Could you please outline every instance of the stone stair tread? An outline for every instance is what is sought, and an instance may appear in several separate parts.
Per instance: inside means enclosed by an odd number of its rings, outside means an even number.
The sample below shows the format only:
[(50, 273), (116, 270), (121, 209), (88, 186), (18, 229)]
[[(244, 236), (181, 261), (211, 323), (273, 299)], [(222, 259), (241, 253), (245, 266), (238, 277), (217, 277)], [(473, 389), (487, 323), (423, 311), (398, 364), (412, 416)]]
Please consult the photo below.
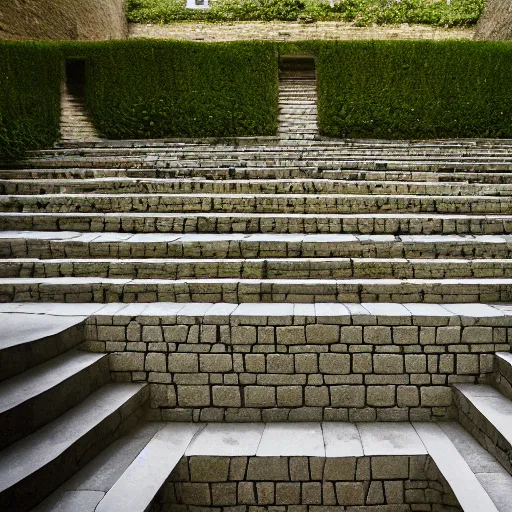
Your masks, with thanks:
[[(88, 316), (173, 316), (177, 315), (181, 317), (189, 316), (210, 318), (212, 322), (216, 318), (228, 316), (259, 317), (263, 319), (270, 316), (324, 316), (327, 310), (330, 317), (346, 317), (352, 315), (361, 315), (379, 318), (396, 316), (397, 306), (402, 305), (405, 309), (399, 309), (403, 314), (403, 321), (407, 323), (423, 317), (448, 317), (454, 326), (458, 323), (454, 321), (458, 317), (463, 324), (474, 325), (474, 319), (479, 319), (485, 324), (487, 319), (506, 319), (512, 316), (512, 305), (498, 304), (494, 305), (482, 304), (437, 304), (415, 303), (378, 303), (364, 302), (356, 304), (350, 303), (318, 303), (314, 304), (294, 303), (241, 303), (237, 304), (200, 302), (181, 303), (169, 302), (96, 304), (92, 310), (89, 303), (75, 303), (71, 304), (18, 302), (9, 304), (0, 304), (0, 308), (11, 305), (11, 309), (27, 314), (47, 315), (54, 319), (53, 312), (63, 307), (67, 307)], [(4, 313), (2, 320), (8, 316)], [(458, 313), (453, 312), (456, 306)]]
[(412, 423), (423, 444), (455, 494), (464, 512), (499, 512), (491, 498), (480, 484), (477, 478), (457, 449), (439, 426), (432, 423)]
[(56, 460), (76, 443), (113, 414), (120, 414), (120, 408), (135, 397), (147, 385), (133, 383), (128, 384), (107, 384), (92, 394), (85, 400), (68, 411), (58, 418), (32, 434), (18, 441), (0, 452), (0, 494), (15, 487), (29, 476), (34, 475)]
[(381, 285), (385, 286), (413, 284), (419, 285), (423, 284), (432, 286), (439, 285), (449, 286), (462, 285), (488, 285), (492, 284), (503, 285), (512, 285), (512, 278), (469, 278), (447, 279), (395, 279), (391, 278), (383, 279), (358, 278), (352, 279), (250, 279), (228, 278), (187, 279), (144, 279), (89, 277), (52, 277), (50, 278), (0, 278), (0, 285), (9, 286), (24, 284), (64, 285), (97, 284), (112, 284), (165, 285), (193, 283), (202, 284), (245, 284), (249, 285), (262, 284), (287, 285), (315, 286), (334, 285), (340, 286), (347, 285)]
[(261, 441), (265, 424), (259, 423), (209, 423), (196, 435), (187, 448), (185, 454), (187, 456), (228, 456), (232, 457), (239, 456), (255, 456)]
[(115, 241), (126, 243), (147, 243), (164, 242), (168, 243), (177, 242), (181, 243), (198, 242), (227, 242), (231, 241), (285, 243), (346, 243), (363, 242), (384, 243), (401, 242), (409, 244), (424, 243), (442, 243), (446, 242), (463, 244), (468, 243), (493, 244), (505, 244), (509, 242), (509, 235), (373, 235), (342, 233), (324, 234), (307, 234), (241, 233), (190, 233), (179, 234), (165, 233), (123, 233), (119, 234), (106, 232), (88, 233), (59, 231), (55, 232), (35, 231), (2, 231), (0, 235), (0, 239), (7, 240), (42, 240), (60, 242), (71, 241), (75, 243), (111, 243)]
[[(69, 512), (77, 510), (81, 512), (94, 512), (96, 505), (112, 487), (136, 458), (151, 439), (166, 424), (153, 422), (142, 422), (132, 430), (111, 444), (91, 461), (49, 496), (39, 505), (35, 507), (34, 512)], [(76, 501), (83, 502), (83, 509), (76, 506), (76, 509), (72, 506)], [(86, 493), (96, 493), (91, 496)]]
[(158, 431), (98, 504), (95, 510), (97, 512), (124, 512), (128, 510), (132, 512), (145, 512), (153, 499), (183, 455), (187, 447), (194, 436), (200, 430), (201, 426), (197, 424), (178, 424), (168, 424)]
[(457, 422), (447, 421), (449, 422), (438, 422), (439, 426), (465, 460), (475, 475), (487, 473), (495, 475), (506, 474), (510, 482), (507, 487), (510, 487), (512, 479), (500, 463), (486, 450), (478, 442), (474, 437)]
[(0, 383), (0, 415), (28, 401), (38, 395), (42, 395), (47, 391), (65, 382), (72, 376), (93, 365), (100, 360), (108, 357), (104, 354), (98, 354), (72, 350), (32, 368), (25, 372)]
[[(365, 423), (316, 422), (312, 423), (202, 424), (151, 424), (151, 429), (139, 438), (137, 448), (130, 446), (128, 453), (121, 458), (121, 465), (117, 460), (109, 461), (106, 456), (114, 456), (119, 449), (123, 449), (126, 438), (120, 439), (40, 505), (33, 512), (65, 511), (70, 509), (53, 508), (56, 504), (84, 502), (83, 512), (128, 510), (136, 512), (143, 511), (179, 458), (178, 453), (193, 456), (235, 457), (240, 456), (273, 457), (292, 457), (314, 454), (320, 457), (404, 456), (430, 455), (455, 493), (465, 512), (506, 512), (512, 479), (500, 469), (499, 463), (491, 456), (485, 454), (480, 447), (453, 423), (430, 424), (422, 423)], [(77, 496), (90, 488), (98, 489), (93, 496)], [(479, 453), (471, 455), (471, 468), (466, 461), (471, 448)], [(147, 491), (140, 494), (142, 477), (146, 483)], [(176, 440), (176, 431), (184, 432), (183, 438)], [(171, 453), (169, 458), (161, 456), (167, 452)], [(95, 509), (97, 503), (102, 504)]]
[(83, 322), (90, 313), (92, 308), (86, 307), (82, 312), (73, 307), (73, 316), (63, 316), (33, 315), (28, 317), (26, 313), (18, 312), (17, 308), (8, 313), (0, 313), (0, 322), (2, 326), (0, 330), (0, 350), (4, 350), (16, 346), (27, 345), (34, 341), (56, 335), (70, 328)]
[(505, 397), (496, 389), (490, 385), (480, 384), (455, 384), (454, 386), (477, 410), (501, 435), (508, 443), (512, 443), (512, 401)]
[(410, 423), (388, 423), (384, 429), (380, 423), (373, 423), (358, 423), (357, 426), (361, 438), (365, 456), (404, 455), (422, 455), (428, 453), (420, 438), (413, 427)]

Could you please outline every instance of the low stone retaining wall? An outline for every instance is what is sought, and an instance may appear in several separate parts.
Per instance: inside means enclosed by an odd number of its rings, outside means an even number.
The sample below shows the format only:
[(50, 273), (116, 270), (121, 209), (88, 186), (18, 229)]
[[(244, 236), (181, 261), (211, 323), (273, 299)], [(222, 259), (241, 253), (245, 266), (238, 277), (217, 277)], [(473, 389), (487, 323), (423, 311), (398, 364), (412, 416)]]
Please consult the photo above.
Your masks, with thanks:
[[(495, 352), (509, 350), (512, 320), (510, 316), (469, 317), (456, 315), (437, 305), (410, 305), (433, 312), (432, 316), (399, 314), (408, 311), (403, 305), (394, 305), (397, 316), (372, 315), (361, 305), (316, 305), (316, 309), (327, 316), (315, 315), (315, 304), (297, 304), (219, 304), (206, 317), (204, 313), (212, 304), (195, 304), (197, 315), (188, 316), (176, 314), (169, 308), (168, 316), (128, 316), (94, 316), (89, 318), (86, 328), (86, 349), (110, 353), (110, 369), (116, 382), (145, 381), (152, 383), (152, 418), (170, 421), (420, 421), (453, 416), (451, 383), (480, 383), (492, 375)], [(350, 307), (351, 315), (337, 316), (345, 307)], [(492, 308), (480, 304), (477, 308)]]
[(152, 510), (166, 512), (261, 512), (265, 511), (282, 512), (391, 512), (432, 511), (457, 512), (462, 510), (449, 486), (430, 457), (425, 455), (410, 456), (388, 456), (333, 458), (305, 457), (213, 457), (195, 456), (183, 458), (158, 496)]

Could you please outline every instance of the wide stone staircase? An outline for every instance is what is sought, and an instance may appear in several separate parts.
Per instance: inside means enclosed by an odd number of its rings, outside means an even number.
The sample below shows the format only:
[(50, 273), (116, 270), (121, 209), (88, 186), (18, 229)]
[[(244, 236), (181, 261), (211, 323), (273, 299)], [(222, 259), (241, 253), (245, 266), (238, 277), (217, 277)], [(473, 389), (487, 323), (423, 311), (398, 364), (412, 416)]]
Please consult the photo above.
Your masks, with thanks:
[(0, 510), (74, 511), (271, 512), (509, 512), (512, 495), (512, 360), (509, 337), (512, 332), (512, 237), (512, 141), (471, 140), (414, 142), (326, 140), (313, 133), (309, 117), (299, 138), (292, 138), (302, 128), (288, 117), (291, 137), (277, 140), (246, 140), (221, 144), (150, 141), (95, 141), (36, 152), (19, 165), (0, 172)]

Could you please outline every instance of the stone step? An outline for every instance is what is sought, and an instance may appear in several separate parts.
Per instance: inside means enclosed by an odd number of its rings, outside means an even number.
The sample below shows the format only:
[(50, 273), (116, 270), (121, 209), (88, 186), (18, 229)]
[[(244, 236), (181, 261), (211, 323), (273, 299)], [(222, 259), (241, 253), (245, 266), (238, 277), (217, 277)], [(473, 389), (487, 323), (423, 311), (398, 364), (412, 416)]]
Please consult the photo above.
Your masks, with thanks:
[(0, 251), (0, 258), (36, 258), (40, 259), (87, 258), (184, 258), (188, 259), (207, 258), (239, 259), (256, 258), (353, 258), (462, 259), (506, 259), (512, 257), (512, 246), (507, 235), (399, 235), (383, 235), (325, 234), (315, 235), (297, 234), (223, 234), (118, 233), (43, 232), (0, 232), (0, 238), (3, 242)]
[[(465, 460), (467, 456), (458, 438), (450, 439), (440, 427), (444, 427), (453, 437), (457, 426), (450, 421), (440, 426), (420, 423), (402, 423), (374, 425), (366, 423), (317, 422), (281, 424), (263, 423), (235, 424), (163, 425), (140, 453), (147, 456), (147, 463), (140, 464), (137, 457), (118, 480), (106, 479), (103, 459), (99, 457), (96, 481), (102, 489), (87, 501), (85, 482), (93, 481), (95, 469), (92, 464), (82, 470), (82, 486), (75, 479), (33, 512), (51, 512), (56, 504), (72, 504), (83, 512), (116, 511), (144, 512), (152, 502), (156, 509), (188, 508), (189, 504), (222, 507), (240, 502), (268, 507), (278, 502), (284, 508), (294, 503), (313, 502), (321, 505), (308, 510), (334, 511), (347, 504), (352, 508), (366, 506), (392, 512), (430, 509), (432, 500), (444, 510), (457, 510), (462, 503), (466, 512), (508, 512), (503, 506), (510, 497), (511, 477), (500, 474), (494, 467), (484, 477)], [(185, 450), (178, 467), (168, 475), (172, 460), (154, 455), (157, 446), (173, 455)], [(192, 440), (186, 435), (180, 444), (173, 440), (176, 436), (166, 437), (174, 430), (184, 430), (201, 428)], [(132, 483), (143, 479), (151, 481), (143, 491)], [(264, 495), (255, 493), (265, 482), (271, 490)], [(155, 500), (151, 500), (158, 483), (163, 487)], [(478, 452), (477, 463), (484, 459)], [(487, 465), (498, 463), (492, 459)]]
[(439, 426), (431, 423), (414, 423), (413, 425), (428, 453), (454, 493), (461, 507), (464, 512), (499, 512), (492, 498), (484, 489), (476, 476), (457, 449)]
[(126, 434), (115, 441), (111, 444), (36, 507), (32, 512), (94, 512), (98, 503), (123, 474), (160, 429), (164, 427), (164, 423), (142, 421)]
[(107, 278), (140, 279), (197, 279), (220, 278), (263, 279), (406, 279), (512, 278), (512, 260), (501, 260), (497, 259), (479, 260), (427, 259), (422, 260), (358, 258), (292, 258), (270, 259), (136, 259), (69, 259), (8, 259), (0, 260), (0, 278), (102, 277)]
[(113, 177), (112, 178), (58, 179), (0, 180), (0, 193), (7, 195), (34, 195), (84, 193), (108, 193), (112, 194), (117, 192), (134, 194), (159, 193), (216, 193), (259, 194), (264, 193), (277, 194), (281, 193), (316, 194), (346, 194), (365, 195), (369, 194), (455, 196), (512, 196), (512, 184), (496, 184), (436, 182), (349, 180), (309, 179), (305, 178), (285, 179), (255, 179), (251, 180), (233, 179), (214, 180), (210, 179), (170, 178), (145, 178)]
[(68, 316), (51, 316), (20, 314), (15, 312), (16, 308), (10, 310), (4, 307), (0, 315), (0, 322), (2, 326), (0, 333), (0, 381), (11, 378), (64, 353), (81, 343), (84, 338), (84, 323), (89, 313), (81, 316), (75, 312), (68, 312)]
[(292, 167), (297, 169), (316, 167), (323, 171), (330, 170), (351, 170), (426, 172), (479, 172), (483, 173), (510, 172), (512, 168), (512, 162), (489, 161), (487, 158), (462, 160), (458, 159), (449, 160), (445, 158), (439, 159), (429, 159), (421, 158), (413, 159), (405, 158), (401, 159), (396, 157), (392, 159), (372, 158), (329, 157), (324, 154), (304, 157), (292, 155), (261, 155), (237, 156), (230, 153), (217, 156), (204, 154), (200, 155), (192, 155), (188, 158), (159, 157), (151, 160), (141, 157), (129, 157), (101, 156), (85, 157), (78, 160), (72, 158), (66, 159), (61, 158), (49, 159), (27, 160), (23, 164), (40, 169), (61, 169), (82, 167), (87, 168), (157, 169), (220, 168), (230, 168), (239, 169), (259, 167)]
[(270, 165), (266, 167), (210, 167), (163, 169), (110, 168), (112, 169), (80, 168), (0, 170), (0, 178), (7, 180), (51, 180), (55, 179), (68, 180), (100, 179), (113, 178), (164, 179), (187, 178), (224, 180), (232, 178), (258, 180), (281, 179), (294, 179), (360, 181), (391, 182), (389, 181), (444, 183), (452, 184), (459, 183), (464, 185), (476, 183), (503, 184), (508, 185), (512, 184), (512, 175), (507, 173), (453, 172), (431, 171), (399, 171), (345, 170), (324, 169), (318, 166), (304, 167), (281, 167)]
[(499, 461), (508, 472), (512, 475), (512, 464), (510, 456), (512, 449), (512, 401), (503, 395), (496, 389), (488, 385), (480, 384), (456, 384), (454, 388), (459, 421), (480, 443), (483, 447)]
[(153, 383), (151, 419), (171, 421), (347, 421), (401, 421), (412, 419), (425, 421), (454, 417), (450, 384), (458, 382), (477, 382), (492, 375), (494, 352), (508, 350), (507, 331), (512, 325), (511, 306), (475, 304), (306, 303), (155, 303), (97, 304), (91, 313), (91, 304), (45, 303), (10, 304), (22, 312), (57, 314), (66, 307), (91, 315), (87, 321), (87, 337), (82, 349), (110, 354), (110, 370), (115, 381), (148, 381)]
[(315, 214), (280, 214), (194, 213), (164, 213), (160, 214), (146, 213), (72, 213), (0, 213), (0, 229), (7, 231), (66, 231), (144, 233), (227, 233), (320, 234), (332, 234), (347, 233), (377, 235), (387, 234), (398, 235), (482, 235), (512, 234), (512, 215), (473, 215), (427, 214), (325, 214), (320, 217)]
[(298, 107), (280, 107), (279, 109), (280, 115), (296, 115), (313, 116), (317, 117), (318, 109), (315, 107), (302, 108)]
[(21, 438), (34, 432), (86, 398), (90, 394), (110, 380), (110, 376), (108, 368), (108, 357), (101, 354), (93, 354), (72, 350), (46, 362), (32, 368), (17, 376), (11, 378), (0, 383), (0, 427), (2, 434), (0, 441), (0, 450)]
[(115, 279), (91, 277), (78, 278), (0, 278), (0, 303), (15, 302), (91, 302), (96, 303), (125, 302), (189, 302), (206, 301), (231, 303), (248, 302), (300, 302), (304, 303), (321, 302), (348, 302), (359, 303), (368, 301), (392, 303), (408, 302), (415, 303), (421, 302), (446, 304), (462, 302), (471, 303), (512, 303), (512, 279), (326, 279), (322, 280), (306, 279), (193, 279), (176, 280), (166, 279)]
[(174, 212), (263, 213), (306, 213), (310, 214), (369, 213), (404, 213), (477, 214), (509, 214), (512, 208), (512, 197), (478, 196), (420, 196), (400, 194), (390, 195), (376, 194), (366, 195), (352, 194), (348, 195), (340, 194), (209, 194), (205, 193), (187, 194), (92, 194), (60, 194), (0, 196), (0, 212), (39, 212), (54, 213), (81, 212), (88, 213), (135, 212), (170, 213)]
[(493, 376), (492, 384), (505, 396), (512, 401), (512, 354), (508, 352), (497, 352), (495, 355), (495, 370)]
[(0, 452), (0, 509), (5, 510), (14, 510), (22, 512), (29, 510), (95, 456), (111, 442), (129, 429), (137, 418), (139, 407), (147, 398), (148, 389), (145, 384), (131, 384), (107, 384), (91, 395), (81, 403), (29, 436), (23, 438)]
[(60, 125), (61, 139), (65, 141), (81, 141), (85, 139), (90, 139), (95, 140), (99, 139), (98, 134), (88, 116), (86, 111), (85, 98), (75, 96), (64, 86), (61, 90), (61, 114)]
[[(143, 449), (137, 457), (97, 505), (94, 512), (124, 512), (128, 510), (132, 512), (143, 512), (147, 510), (162, 487), (184, 455), (187, 448), (196, 434), (203, 426), (196, 424), (167, 424), (160, 429)], [(134, 482), (141, 482), (145, 484), (135, 489), (134, 487)]]
[[(204, 150), (210, 153), (241, 152), (281, 152), (288, 151), (297, 152), (296, 148), (277, 145), (267, 138), (229, 138), (223, 143), (212, 144), (206, 139), (191, 140), (187, 139), (171, 139), (169, 143), (164, 140), (106, 140), (93, 142), (89, 145), (83, 145), (79, 147), (59, 147), (29, 152), (37, 158), (46, 158), (58, 156), (87, 156), (96, 155), (111, 156), (172, 155), (200, 153)], [(423, 143), (372, 140), (330, 139), (326, 138), (300, 153), (316, 153), (320, 152), (355, 155), (388, 155), (435, 157), (433, 156), (459, 157), (482, 156), (510, 160), (510, 152), (511, 144), (495, 141), (489, 145), (480, 141), (466, 144), (462, 141), (430, 141)], [(252, 144), (243, 144), (247, 139)]]
[(486, 450), (457, 422), (440, 422), (438, 425), (444, 433), (450, 440), (475, 475), (480, 484), (489, 495), (499, 512), (507, 512), (512, 498), (512, 482), (510, 476), (499, 462)]

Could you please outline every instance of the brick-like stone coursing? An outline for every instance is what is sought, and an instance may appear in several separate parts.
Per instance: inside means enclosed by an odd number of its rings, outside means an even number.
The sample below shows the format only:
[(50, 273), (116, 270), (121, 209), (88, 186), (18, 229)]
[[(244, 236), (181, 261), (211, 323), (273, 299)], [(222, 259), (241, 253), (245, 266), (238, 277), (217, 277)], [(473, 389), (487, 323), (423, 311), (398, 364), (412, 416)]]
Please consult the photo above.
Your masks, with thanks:
[(88, 320), (86, 348), (110, 353), (110, 367), (116, 381), (147, 381), (151, 383), (153, 415), (157, 419), (184, 421), (368, 421), (380, 420), (417, 421), (453, 416), (451, 384), (483, 382), (493, 373), (494, 352), (508, 350), (510, 332), (508, 317), (498, 317), (462, 322), (460, 317), (385, 317), (363, 316), (329, 317), (313, 319), (306, 317), (150, 317), (95, 316)]

